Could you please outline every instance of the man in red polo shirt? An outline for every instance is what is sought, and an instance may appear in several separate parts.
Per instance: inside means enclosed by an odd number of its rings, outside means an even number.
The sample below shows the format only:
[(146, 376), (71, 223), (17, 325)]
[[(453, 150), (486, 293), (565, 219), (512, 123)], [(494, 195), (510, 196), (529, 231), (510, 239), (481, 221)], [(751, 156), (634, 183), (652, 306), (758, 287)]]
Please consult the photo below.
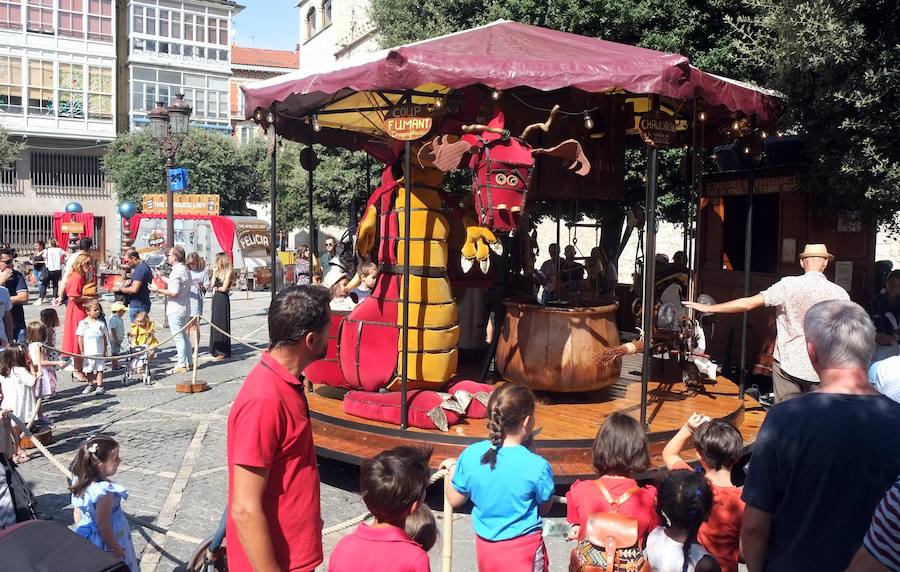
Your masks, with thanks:
[(258, 364), (249, 374), (233, 404), (228, 418), (227, 445), (229, 488), (227, 529), (229, 570), (233, 572), (311, 571), (323, 561), (322, 545), (319, 478), (307, 403), (300, 378), (303, 370), (312, 362), (325, 356), (330, 323), (329, 292), (320, 286), (294, 286), (279, 292), (270, 307), (268, 321), (270, 345)]

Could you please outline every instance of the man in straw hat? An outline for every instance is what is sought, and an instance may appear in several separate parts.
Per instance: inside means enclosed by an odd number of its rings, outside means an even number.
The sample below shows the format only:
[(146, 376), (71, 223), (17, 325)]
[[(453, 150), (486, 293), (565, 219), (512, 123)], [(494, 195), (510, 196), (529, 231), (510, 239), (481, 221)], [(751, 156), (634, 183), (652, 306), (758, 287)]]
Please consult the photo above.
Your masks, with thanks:
[(849, 295), (844, 289), (829, 281), (823, 273), (829, 263), (834, 257), (823, 244), (807, 244), (800, 256), (800, 264), (804, 271), (803, 276), (786, 276), (765, 290), (753, 296), (716, 304), (704, 304), (686, 301), (685, 306), (701, 312), (724, 313), (739, 313), (762, 307), (776, 307), (776, 341), (774, 353), (773, 382), (776, 404), (810, 391), (816, 387), (820, 380), (811, 363), (807, 352), (803, 321), (808, 309), (817, 303), (830, 300), (849, 300)]

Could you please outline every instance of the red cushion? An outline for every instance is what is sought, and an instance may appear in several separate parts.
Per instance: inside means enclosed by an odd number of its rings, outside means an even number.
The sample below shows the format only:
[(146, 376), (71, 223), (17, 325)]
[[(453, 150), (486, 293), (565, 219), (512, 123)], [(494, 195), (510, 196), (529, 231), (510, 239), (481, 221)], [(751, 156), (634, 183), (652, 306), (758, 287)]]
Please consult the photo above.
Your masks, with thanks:
[(337, 339), (340, 323), (347, 312), (332, 312), (331, 316), (331, 324), (325, 358), (312, 362), (303, 371), (303, 375), (311, 382), (317, 384), (323, 384), (335, 387), (346, 387), (347, 383), (342, 373), (338, 360)]
[(481, 402), (486, 393), (488, 398), (494, 389), (494, 385), (478, 382), (471, 380), (458, 380), (450, 383), (445, 389), (446, 392), (454, 394), (458, 391), (464, 391), (469, 393), (473, 397), (466, 409), (466, 416), (475, 419), (482, 419), (487, 417), (487, 410), (486, 403)]
[[(343, 411), (348, 414), (366, 419), (399, 425), (401, 420), (401, 396), (400, 392), (384, 393), (377, 393), (362, 391), (351, 391), (344, 396), (343, 403)], [(408, 422), (409, 426), (425, 429), (444, 429), (458, 423), (461, 416), (454, 412), (441, 409), (442, 398), (437, 392), (426, 390), (411, 390), (407, 393), (408, 413)], [(440, 427), (431, 417), (445, 418), (447, 423), (446, 427)], [(429, 412), (436, 410), (430, 417)]]
[(340, 335), (340, 346), (339, 363), (348, 388), (366, 391), (378, 391), (392, 382), (396, 375), (397, 360), (400, 331), (397, 322), (399, 288), (397, 275), (387, 274), (380, 275), (372, 294), (352, 310), (350, 314), (344, 322)]

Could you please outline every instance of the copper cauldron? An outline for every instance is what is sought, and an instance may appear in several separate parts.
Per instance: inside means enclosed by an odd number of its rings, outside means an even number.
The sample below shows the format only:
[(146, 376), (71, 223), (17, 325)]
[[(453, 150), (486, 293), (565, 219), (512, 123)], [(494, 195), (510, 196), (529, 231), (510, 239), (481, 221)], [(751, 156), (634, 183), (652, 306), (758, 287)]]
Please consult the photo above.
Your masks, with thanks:
[(506, 316), (496, 354), (496, 367), (503, 378), (511, 382), (523, 384), (535, 390), (562, 392), (574, 392), (598, 390), (616, 382), (621, 371), (621, 360), (617, 359), (610, 367), (597, 364), (597, 354), (603, 349), (617, 346), (620, 342), (615, 317), (618, 303), (613, 301), (603, 305), (579, 307), (550, 306), (512, 301), (506, 301)]

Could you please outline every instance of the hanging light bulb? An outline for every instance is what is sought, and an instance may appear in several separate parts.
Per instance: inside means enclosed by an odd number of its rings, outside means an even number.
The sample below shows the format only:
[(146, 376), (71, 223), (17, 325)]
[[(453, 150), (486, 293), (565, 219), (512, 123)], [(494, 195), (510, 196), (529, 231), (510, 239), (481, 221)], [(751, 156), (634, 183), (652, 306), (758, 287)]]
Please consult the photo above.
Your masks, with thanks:
[(703, 111), (701, 111), (698, 116), (698, 118), (701, 122), (706, 120), (706, 113)]
[(590, 115), (589, 111), (585, 111), (583, 116), (584, 118), (584, 123), (585, 129), (591, 130), (594, 126), (594, 122)]
[(734, 131), (738, 131), (740, 128), (740, 123), (739, 121), (735, 121), (732, 125), (732, 130)]
[(495, 101), (497, 101), (501, 98), (502, 92), (501, 90), (495, 89), (494, 89), (491, 94), (491, 98)]
[(746, 154), (750, 154), (750, 147), (748, 146), (744, 148), (744, 153)]
[(762, 131), (760, 135), (761, 137), (761, 139), (765, 139), (768, 137), (768, 133), (766, 131)]
[(435, 91), (434, 94), (435, 101), (434, 102), (434, 107), (437, 109), (441, 109), (443, 105), (443, 101), (440, 97), (437, 91)]
[(316, 114), (312, 115), (312, 128), (315, 132), (319, 132), (321, 130), (321, 126), (320, 126), (317, 118)]

